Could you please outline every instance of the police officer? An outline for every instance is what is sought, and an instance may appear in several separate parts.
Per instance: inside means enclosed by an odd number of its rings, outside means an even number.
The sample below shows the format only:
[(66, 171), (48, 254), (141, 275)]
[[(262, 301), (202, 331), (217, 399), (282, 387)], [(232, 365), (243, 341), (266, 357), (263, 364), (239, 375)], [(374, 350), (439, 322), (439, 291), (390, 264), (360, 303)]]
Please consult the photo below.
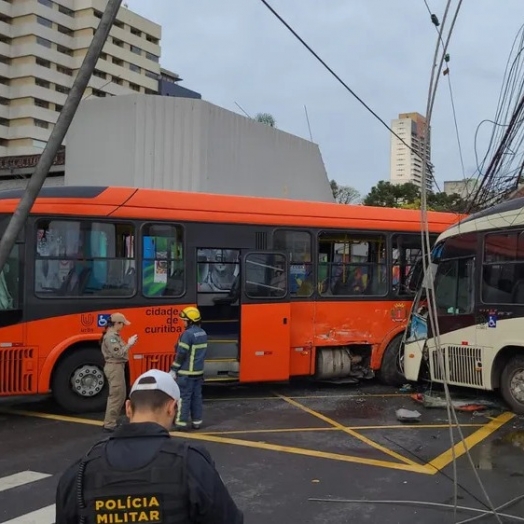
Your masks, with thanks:
[(175, 358), (170, 370), (171, 376), (176, 379), (181, 392), (181, 398), (175, 424), (177, 430), (184, 431), (188, 429), (190, 415), (193, 429), (199, 429), (202, 423), (203, 413), (202, 389), (204, 370), (204, 364), (207, 348), (207, 333), (200, 327), (201, 317), (199, 310), (195, 307), (187, 307), (179, 314), (186, 328), (180, 337), (177, 345)]
[(126, 404), (126, 412), (130, 422), (121, 426), (109, 437), (95, 444), (83, 458), (70, 466), (60, 478), (56, 493), (56, 524), (140, 522), (171, 524), (244, 524), (243, 514), (237, 507), (223, 483), (207, 450), (199, 445), (189, 444), (170, 437), (169, 430), (173, 422), (180, 394), (177, 384), (168, 373), (154, 369), (143, 374), (135, 381)]
[(126, 395), (125, 365), (128, 360), (128, 351), (136, 342), (138, 338), (136, 334), (130, 337), (126, 344), (120, 334), (124, 326), (131, 324), (122, 313), (113, 313), (110, 318), (104, 333), (100, 341), (102, 354), (105, 360), (104, 373), (107, 379), (109, 387), (109, 391), (103, 428), (107, 432), (113, 432), (117, 425), (117, 420), (120, 414), (125, 401)]

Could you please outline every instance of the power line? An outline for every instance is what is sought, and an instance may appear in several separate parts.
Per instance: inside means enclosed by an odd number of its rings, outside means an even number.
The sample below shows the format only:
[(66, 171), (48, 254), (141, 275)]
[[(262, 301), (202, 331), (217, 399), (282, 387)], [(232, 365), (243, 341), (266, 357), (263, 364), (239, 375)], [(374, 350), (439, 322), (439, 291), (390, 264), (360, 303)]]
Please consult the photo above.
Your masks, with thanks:
[[(455, 107), (454, 98), (451, 81), (451, 74), (448, 67), (447, 77), (450, 95), (453, 116), (458, 145), (461, 164), (463, 176), (463, 179), (466, 179), (465, 170), (465, 166), (464, 162), (459, 130)], [(424, 3), (430, 15), (431, 19), (439, 37), (443, 50), (444, 48), (444, 43), (440, 32), (435, 21), (436, 19), (429, 6), (427, 0), (424, 0)]]
[[(425, 169), (422, 170), (421, 206), (424, 238), (422, 243), (424, 274), (424, 279), (428, 282), (427, 293), (427, 301), (428, 317), (432, 335), (436, 342), (436, 352), (438, 359), (438, 363), (443, 379), (449, 424), (450, 435), (452, 444), (454, 487), (454, 503), (455, 521), (458, 507), (458, 485), (453, 433), (452, 415), (475, 477), (480, 487), (492, 513), (500, 524), (502, 524), (500, 516), (497, 512), (475, 467), (454, 407), (450, 395), (447, 374), (440, 337), (434, 280), (431, 269), (430, 258), (431, 249), (427, 216), (425, 177)], [(431, 120), (432, 111), (440, 75), (436, 77), (434, 87), (433, 82), (439, 45), (442, 41), (442, 34), (451, 0), (448, 0), (445, 11), (441, 28), (438, 32), (438, 38), (436, 46), (428, 97), (427, 119), (426, 126), (428, 127)], [(448, 56), (446, 52), (456, 20), (458, 16), (463, 0), (459, 0), (443, 49), (442, 55), (439, 66), (439, 72)], [(437, 16), (431, 13), (432, 23), (437, 27), (439, 23)]]
[[(268, 9), (302, 44), (338, 81), (342, 86), (366, 108), (383, 126), (407, 147), (412, 152), (422, 160), (428, 167), (431, 175), (433, 175), (430, 163), (424, 158), (413, 148), (402, 139), (398, 134), (394, 132), (392, 128), (372, 109), (353, 91), (331, 67), (326, 63), (284, 19), (266, 0), (260, 0)], [(433, 181), (440, 192), (440, 189), (434, 179)]]

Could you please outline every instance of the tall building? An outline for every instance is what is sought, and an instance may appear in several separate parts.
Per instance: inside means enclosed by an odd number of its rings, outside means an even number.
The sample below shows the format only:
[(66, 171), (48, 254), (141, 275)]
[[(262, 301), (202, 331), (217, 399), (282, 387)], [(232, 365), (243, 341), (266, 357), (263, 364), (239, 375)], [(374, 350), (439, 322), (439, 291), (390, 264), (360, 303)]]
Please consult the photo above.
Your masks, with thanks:
[[(0, 0), (0, 157), (41, 154), (65, 101), (107, 4), (107, 0)], [(122, 6), (83, 98), (139, 93), (157, 94), (159, 88), (161, 27)]]
[(434, 176), (431, 160), (430, 129), (424, 157), (423, 144), (425, 131), (426, 119), (418, 113), (409, 113), (399, 114), (398, 119), (392, 120), (392, 129), (412, 150), (392, 134), (391, 139), (390, 164), (390, 182), (394, 184), (401, 184), (409, 182), (415, 183), (417, 186), (421, 186), (422, 176), (422, 167), (423, 163), (421, 157), (426, 159), (430, 166), (426, 171), (427, 190), (432, 190)]
[(200, 99), (202, 98), (201, 94), (179, 85), (178, 82), (182, 81), (179, 75), (166, 69), (162, 68), (159, 83), (158, 94), (162, 96), (176, 96), (186, 98)]

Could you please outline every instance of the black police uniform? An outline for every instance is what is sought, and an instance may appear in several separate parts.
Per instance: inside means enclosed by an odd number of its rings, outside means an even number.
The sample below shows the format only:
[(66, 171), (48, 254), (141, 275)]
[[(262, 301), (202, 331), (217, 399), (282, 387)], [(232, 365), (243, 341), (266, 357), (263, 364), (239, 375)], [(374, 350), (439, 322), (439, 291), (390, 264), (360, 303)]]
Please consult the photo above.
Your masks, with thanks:
[(243, 514), (236, 506), (220, 477), (208, 452), (203, 448), (171, 438), (168, 432), (159, 424), (146, 422), (126, 424), (118, 428), (112, 436), (98, 443), (88, 452), (87, 456), (70, 466), (61, 477), (56, 492), (56, 524), (86, 524), (105, 523), (109, 524), (141, 522), (171, 524), (244, 524)]

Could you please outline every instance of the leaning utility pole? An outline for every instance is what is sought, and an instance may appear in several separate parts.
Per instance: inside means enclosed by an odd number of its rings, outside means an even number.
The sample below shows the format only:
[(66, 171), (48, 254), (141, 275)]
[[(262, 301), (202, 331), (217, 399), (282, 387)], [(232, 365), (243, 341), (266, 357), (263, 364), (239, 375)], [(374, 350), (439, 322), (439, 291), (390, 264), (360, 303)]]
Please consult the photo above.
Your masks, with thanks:
[(122, 0), (108, 0), (107, 6), (104, 12), (87, 53), (79, 70), (67, 99), (31, 178), (20, 202), (13, 215), (0, 242), (0, 272), (2, 271), (18, 235), (27, 219), (33, 205), (41, 189), (54, 160), (72, 122), (80, 102), (91, 77), (119, 10)]

